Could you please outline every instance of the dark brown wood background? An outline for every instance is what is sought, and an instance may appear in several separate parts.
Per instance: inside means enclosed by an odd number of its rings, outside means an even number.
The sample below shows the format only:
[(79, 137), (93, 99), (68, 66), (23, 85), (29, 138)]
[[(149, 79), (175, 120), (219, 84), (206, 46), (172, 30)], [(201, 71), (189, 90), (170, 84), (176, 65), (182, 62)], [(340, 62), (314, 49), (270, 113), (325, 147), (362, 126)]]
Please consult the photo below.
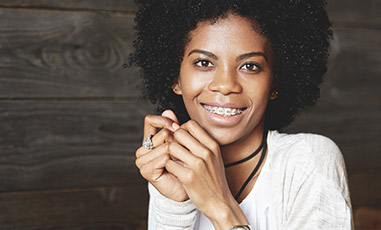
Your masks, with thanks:
[[(113, 230), (146, 229), (147, 194), (145, 181), (141, 179), (134, 164), (134, 152), (141, 142), (143, 117), (152, 110), (152, 106), (139, 100), (137, 69), (124, 69), (123, 65), (132, 48), (134, 5), (131, 0), (7, 0), (0, 0), (0, 229), (19, 230), (28, 229)], [(342, 149), (347, 165), (353, 205), (356, 210), (361, 207), (381, 208), (381, 137), (381, 2), (370, 0), (330, 0), (328, 8), (334, 27), (336, 38), (332, 43), (329, 69), (318, 106), (306, 114), (302, 115), (288, 128), (287, 132), (315, 132), (331, 137)]]

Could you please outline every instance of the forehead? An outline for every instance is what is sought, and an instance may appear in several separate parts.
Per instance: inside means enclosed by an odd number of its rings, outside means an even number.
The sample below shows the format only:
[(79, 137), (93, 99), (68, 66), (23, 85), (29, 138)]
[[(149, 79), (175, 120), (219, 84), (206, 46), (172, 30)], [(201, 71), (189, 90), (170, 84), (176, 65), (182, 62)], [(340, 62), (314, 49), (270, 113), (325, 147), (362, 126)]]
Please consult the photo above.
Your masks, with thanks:
[(203, 21), (198, 23), (196, 29), (195, 29), (189, 33), (189, 41), (186, 46), (186, 50), (197, 48), (203, 48), (214, 52), (235, 51), (235, 53), (242, 53), (255, 51), (270, 52), (270, 47), (266, 37), (260, 31), (260, 27), (258, 23), (245, 17), (229, 14), (228, 16), (221, 18), (216, 21)]

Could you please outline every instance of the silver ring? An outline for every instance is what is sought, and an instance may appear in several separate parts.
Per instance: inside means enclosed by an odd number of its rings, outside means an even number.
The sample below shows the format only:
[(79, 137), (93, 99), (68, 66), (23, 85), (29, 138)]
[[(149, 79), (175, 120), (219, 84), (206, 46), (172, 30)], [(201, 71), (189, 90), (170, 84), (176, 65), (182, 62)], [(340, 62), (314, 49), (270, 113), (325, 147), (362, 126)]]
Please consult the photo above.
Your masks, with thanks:
[(149, 135), (145, 141), (144, 141), (143, 145), (146, 149), (150, 150), (153, 149), (153, 144), (151, 139), (153, 136), (154, 135), (150, 135), (150, 137)]

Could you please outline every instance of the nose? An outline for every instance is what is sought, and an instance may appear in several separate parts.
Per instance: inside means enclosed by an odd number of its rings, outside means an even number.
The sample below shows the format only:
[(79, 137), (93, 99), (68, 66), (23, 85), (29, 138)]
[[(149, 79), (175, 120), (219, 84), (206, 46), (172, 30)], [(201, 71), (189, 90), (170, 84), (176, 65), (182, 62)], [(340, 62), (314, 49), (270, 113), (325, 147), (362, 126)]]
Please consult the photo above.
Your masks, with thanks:
[(224, 95), (227, 95), (233, 93), (239, 93), (242, 91), (242, 87), (240, 83), (238, 81), (235, 71), (224, 70), (220, 69), (215, 73), (212, 80), (208, 86), (208, 90), (215, 92), (219, 92)]

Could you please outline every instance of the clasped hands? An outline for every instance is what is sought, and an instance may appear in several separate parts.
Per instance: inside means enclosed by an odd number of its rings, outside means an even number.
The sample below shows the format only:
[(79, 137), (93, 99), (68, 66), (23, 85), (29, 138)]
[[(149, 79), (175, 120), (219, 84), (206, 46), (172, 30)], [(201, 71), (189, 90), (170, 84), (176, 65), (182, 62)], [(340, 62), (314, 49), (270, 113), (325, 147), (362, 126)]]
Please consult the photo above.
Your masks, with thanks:
[(191, 199), (198, 209), (213, 222), (223, 218), (227, 218), (228, 213), (235, 209), (230, 206), (238, 206), (231, 193), (226, 179), (224, 166), (219, 145), (196, 121), (192, 120), (185, 123), (180, 126), (177, 118), (172, 111), (166, 110), (161, 116), (151, 115), (146, 116), (144, 124), (144, 141), (148, 136), (153, 135), (152, 140), (154, 148), (149, 150), (142, 146), (136, 152), (136, 164), (140, 171), (141, 175), (155, 187), (161, 194), (170, 199), (180, 202)]

